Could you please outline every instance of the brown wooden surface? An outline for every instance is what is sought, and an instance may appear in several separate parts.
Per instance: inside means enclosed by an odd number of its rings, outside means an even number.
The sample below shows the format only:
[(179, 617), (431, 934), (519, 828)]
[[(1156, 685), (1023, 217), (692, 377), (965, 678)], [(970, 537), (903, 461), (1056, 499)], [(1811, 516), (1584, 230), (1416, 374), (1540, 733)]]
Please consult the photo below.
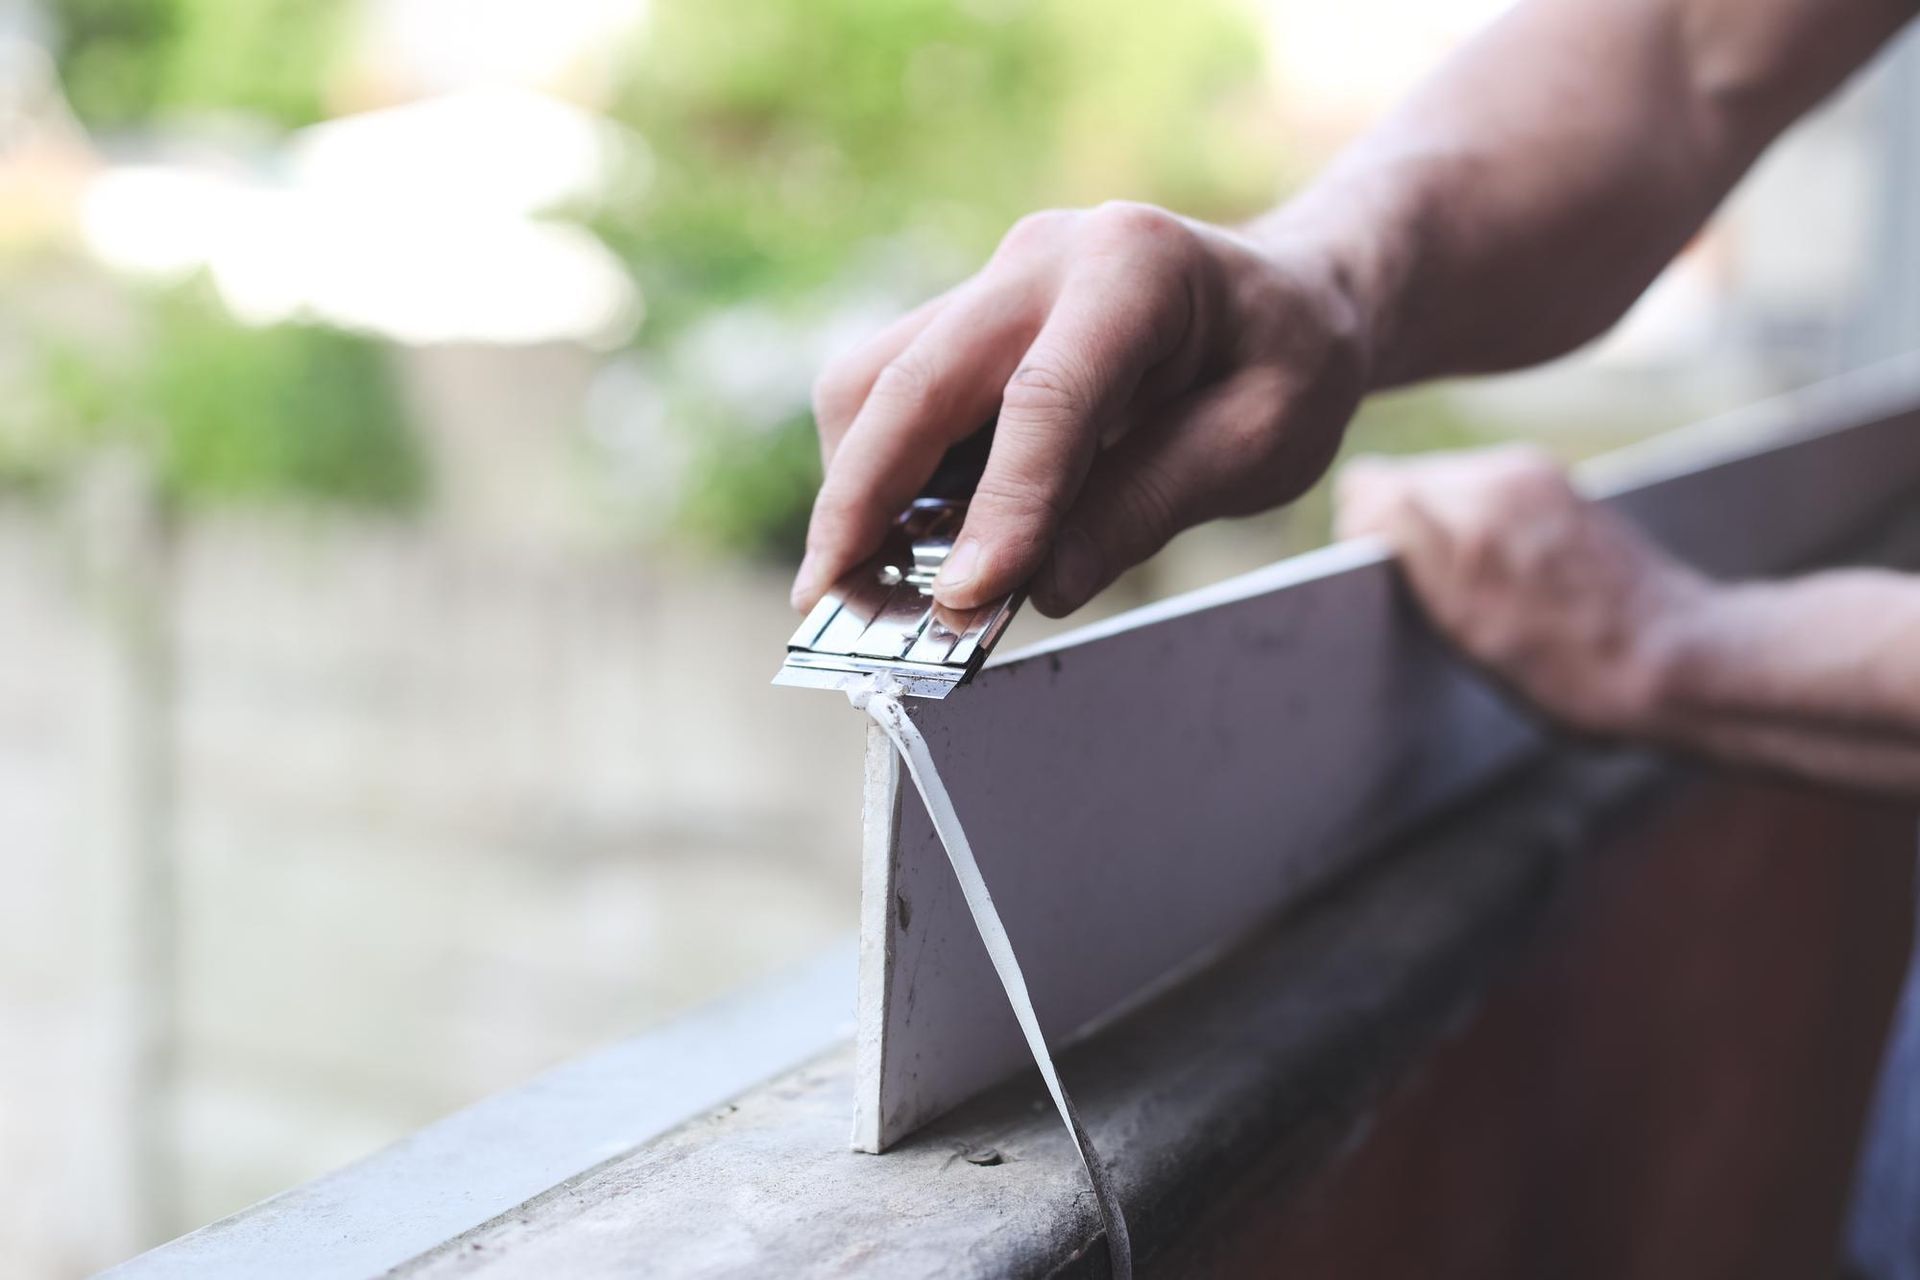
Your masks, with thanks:
[(1461, 1030), (1387, 1100), (1345, 1157), (1283, 1203), (1220, 1205), (1204, 1257), (1170, 1261), (1173, 1273), (1287, 1277), (1609, 1280), (1740, 1280), (1831, 1276), (1850, 1169), (1886, 1023), (1906, 964), (1916, 829), (1909, 809), (1746, 779), (1710, 777), (1691, 783), (1591, 862), (1546, 933)]

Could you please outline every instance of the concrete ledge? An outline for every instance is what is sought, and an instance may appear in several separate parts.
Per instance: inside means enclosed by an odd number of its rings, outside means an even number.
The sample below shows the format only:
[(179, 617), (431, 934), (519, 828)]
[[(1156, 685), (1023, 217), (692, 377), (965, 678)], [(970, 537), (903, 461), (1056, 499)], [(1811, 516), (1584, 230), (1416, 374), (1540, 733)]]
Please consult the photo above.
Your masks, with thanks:
[[(1186, 1252), (1212, 1205), (1276, 1191), (1320, 1169), (1391, 1082), (1458, 1017), (1549, 909), (1568, 867), (1675, 772), (1644, 756), (1563, 751), (1551, 754), (1262, 932), (1218, 962), (1063, 1056), (1062, 1070), (1122, 1189), (1142, 1266)], [(846, 1150), (852, 1051), (843, 1047), (740, 1097), (732, 1104), (546, 1193), (398, 1269), (403, 1276), (1104, 1276), (1104, 1244), (1067, 1140), (1032, 1076), (982, 1097), (877, 1158)]]
[(668, 1024), (555, 1068), (514, 1089), (483, 1100), (368, 1157), (140, 1255), (106, 1273), (115, 1280), (259, 1280), (339, 1280), (381, 1274), (597, 1165), (667, 1133), (701, 1112), (834, 1044), (849, 1033), (855, 958), (852, 939), (806, 964)]

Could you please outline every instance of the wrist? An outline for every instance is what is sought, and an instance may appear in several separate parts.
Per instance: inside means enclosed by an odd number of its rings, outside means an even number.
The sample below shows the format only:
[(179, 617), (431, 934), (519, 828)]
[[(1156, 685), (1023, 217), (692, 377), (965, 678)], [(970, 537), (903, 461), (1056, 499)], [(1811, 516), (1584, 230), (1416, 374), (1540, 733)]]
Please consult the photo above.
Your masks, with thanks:
[(1641, 629), (1632, 647), (1642, 696), (1635, 731), (1644, 737), (1684, 746), (1712, 696), (1709, 673), (1728, 664), (1729, 644), (1735, 644), (1742, 629), (1738, 619), (1746, 586), (1718, 583), (1686, 571), (1686, 581), (1668, 587), (1664, 598)]
[(1412, 363), (1400, 349), (1399, 307), (1412, 266), (1414, 237), (1401, 229), (1408, 225), (1406, 193), (1379, 173), (1335, 171), (1244, 229), (1264, 253), (1293, 272), (1307, 263), (1324, 282), (1366, 374), (1366, 393), (1410, 382)]
[(1346, 365), (1357, 374), (1362, 396), (1381, 387), (1377, 372), (1383, 348), (1377, 275), (1370, 258), (1353, 236), (1327, 234), (1287, 215), (1284, 209), (1245, 229), (1282, 289), (1297, 293), (1304, 284), (1311, 292), (1328, 337), (1344, 352)]

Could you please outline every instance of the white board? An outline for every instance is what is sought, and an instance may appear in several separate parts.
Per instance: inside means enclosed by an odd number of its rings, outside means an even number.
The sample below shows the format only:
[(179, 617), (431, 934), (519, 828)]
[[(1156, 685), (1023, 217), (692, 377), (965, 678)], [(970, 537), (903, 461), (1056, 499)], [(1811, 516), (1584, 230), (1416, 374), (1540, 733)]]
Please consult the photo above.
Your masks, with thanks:
[[(1024, 968), (1041, 1021), (1055, 1041), (1084, 1029), (1227, 944), (1395, 832), (1416, 823), (1523, 756), (1536, 734), (1528, 720), (1445, 654), (1416, 616), (1374, 544), (1335, 546), (1093, 626), (996, 662), (947, 700), (908, 702), (945, 778)], [(1781, 571), (1810, 561), (1920, 481), (1920, 361), (1902, 360), (1602, 460), (1582, 478), (1680, 555), (1722, 576)], [(925, 814), (877, 729), (868, 756), (854, 1146), (874, 1152), (1031, 1062)]]

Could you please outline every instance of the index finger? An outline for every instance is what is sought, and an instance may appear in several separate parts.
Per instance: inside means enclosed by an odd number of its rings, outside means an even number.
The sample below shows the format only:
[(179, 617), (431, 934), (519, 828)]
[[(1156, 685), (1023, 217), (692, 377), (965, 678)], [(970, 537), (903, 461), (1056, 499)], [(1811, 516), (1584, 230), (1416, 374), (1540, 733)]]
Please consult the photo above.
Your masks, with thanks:
[(972, 431), (991, 413), (998, 389), (1032, 335), (1035, 312), (1023, 287), (972, 289), (950, 301), (913, 341), (879, 371), (860, 410), (834, 452), (813, 509), (807, 539), (807, 551), (792, 589), (792, 602), (799, 610), (809, 608), (838, 578), (879, 545), (889, 524), (919, 492), (947, 447)]
[(905, 349), (928, 327), (956, 291), (946, 290), (893, 320), (877, 333), (830, 361), (812, 388), (812, 406), (824, 464), (830, 464), (837, 447), (871, 393), (883, 369)]
[(1099, 277), (1080, 272), (1068, 279), (1049, 317), (1003, 390), (995, 440), (960, 536), (933, 587), (938, 601), (953, 609), (974, 608), (1025, 583), (1043, 562), (1060, 524), (1083, 483), (1098, 448), (1102, 423), (1126, 404), (1146, 372), (1176, 349), (1188, 323), (1184, 314), (1170, 312), (1161, 290), (1125, 283), (1103, 270)]

